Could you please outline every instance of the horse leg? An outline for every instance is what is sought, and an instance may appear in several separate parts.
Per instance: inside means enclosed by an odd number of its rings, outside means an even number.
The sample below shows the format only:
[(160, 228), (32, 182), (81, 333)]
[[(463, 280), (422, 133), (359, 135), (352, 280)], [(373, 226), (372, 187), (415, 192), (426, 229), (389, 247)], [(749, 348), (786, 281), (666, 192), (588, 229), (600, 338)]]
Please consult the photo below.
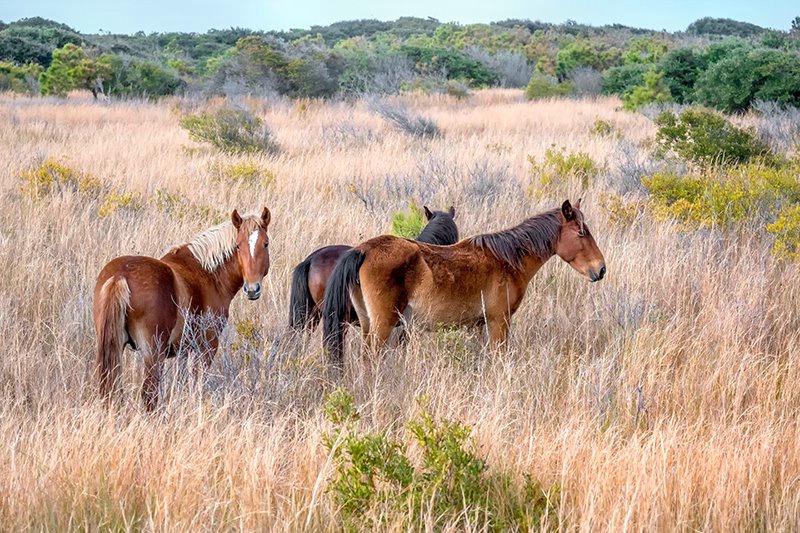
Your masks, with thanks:
[(506, 344), (508, 338), (510, 317), (502, 316), (487, 318), (487, 327), (490, 347), (492, 351), (496, 351)]
[(167, 334), (157, 332), (141, 345), (144, 352), (144, 378), (141, 393), (145, 408), (147, 412), (153, 412), (157, 406), (160, 382), (165, 360), (169, 352), (170, 348)]
[(403, 345), (407, 342), (408, 338), (407, 330), (410, 325), (411, 321), (413, 317), (413, 311), (410, 305), (405, 308), (402, 314), (402, 318), (399, 322), (397, 328), (399, 329), (398, 336), (398, 344)]

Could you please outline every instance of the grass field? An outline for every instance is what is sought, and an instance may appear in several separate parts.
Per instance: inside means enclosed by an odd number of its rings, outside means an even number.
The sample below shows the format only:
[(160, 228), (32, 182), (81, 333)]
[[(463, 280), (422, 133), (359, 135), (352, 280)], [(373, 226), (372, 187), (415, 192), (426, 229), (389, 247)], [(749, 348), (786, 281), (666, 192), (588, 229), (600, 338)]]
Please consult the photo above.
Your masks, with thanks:
[[(179, 124), (180, 116), (201, 104), (183, 100), (106, 104), (74, 96), (66, 101), (6, 97), (0, 100), (0, 312), (0, 528), (7, 530), (337, 530), (346, 525), (329, 484), (337, 472), (322, 439), (332, 426), (324, 417), (325, 396), (340, 385), (354, 395), (360, 433), (388, 432), (416, 459), (420, 452), (406, 426), (423, 405), (438, 420), (459, 421), (473, 428), (470, 450), (487, 461), (487, 475), (502, 474), (521, 492), (527, 477), (555, 489), (538, 525), (548, 530), (800, 530), (800, 312), (800, 269), (772, 258), (770, 238), (756, 227), (692, 230), (641, 213), (620, 225), (602, 205), (605, 193), (635, 198), (641, 177), (662, 163), (651, 155), (655, 126), (643, 115), (620, 111), (618, 99), (525, 102), (520, 91), (491, 89), (459, 101), (446, 96), (406, 96), (401, 102), (437, 123), (443, 135), (432, 139), (409, 136), (370, 111), (368, 103), (246, 102), (270, 126), (281, 149), (271, 156), (226, 156), (191, 140)], [(513, 323), (510, 347), (498, 355), (485, 352), (480, 330), (412, 331), (408, 345), (388, 352), (374, 382), (364, 383), (356, 366), (341, 380), (331, 381), (322, 352), (320, 332), (275, 344), (287, 321), (289, 279), (292, 267), (320, 245), (357, 242), (388, 231), (392, 213), (414, 201), (439, 209), (454, 205), (462, 237), (497, 230), (559, 205), (566, 195), (583, 197), (583, 210), (610, 269), (606, 279), (593, 285), (555, 257), (537, 274)], [(162, 410), (148, 417), (139, 402), (141, 361), (126, 351), (122, 401), (109, 412), (97, 399), (91, 302), (95, 276), (109, 259), (126, 253), (156, 255), (239, 210), (258, 210), (270, 206), (271, 268), (260, 301), (235, 300), (224, 344), (202, 387), (186, 378), (185, 365), (171, 361)], [(587, 153), (600, 170), (585, 192), (576, 182), (553, 190), (539, 190), (527, 156), (541, 157), (550, 146)], [(24, 173), (48, 159), (77, 172), (76, 184), (30, 191)], [(361, 527), (405, 531), (410, 511), (377, 504), (365, 510)], [(481, 530), (499, 525), (484, 513), (478, 521), (423, 513), (416, 527)], [(256, 168), (244, 180), (219, 168)], [(596, 119), (607, 121), (614, 134), (595, 134)], [(358, 354), (358, 336), (352, 333), (349, 354)]]

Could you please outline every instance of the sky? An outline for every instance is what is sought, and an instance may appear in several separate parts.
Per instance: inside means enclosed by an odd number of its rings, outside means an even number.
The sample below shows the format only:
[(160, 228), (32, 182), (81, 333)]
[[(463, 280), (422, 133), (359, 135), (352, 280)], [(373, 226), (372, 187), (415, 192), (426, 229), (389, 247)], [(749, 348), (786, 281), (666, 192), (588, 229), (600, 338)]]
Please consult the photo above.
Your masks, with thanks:
[(158, 32), (169, 31), (204, 32), (212, 28), (220, 29), (240, 27), (256, 30), (283, 30), (329, 24), (336, 21), (369, 18), (383, 20), (394, 20), (402, 16), (433, 17), (442, 22), (477, 23), (517, 18), (559, 23), (569, 19), (592, 25), (619, 23), (630, 26), (667, 31), (685, 30), (690, 23), (705, 16), (730, 18), (788, 31), (792, 19), (800, 14), (800, 3), (796, 0), (749, 1), (737, 0), (686, 0), (668, 1), (625, 0), (610, 2), (601, 2), (585, 0), (407, 0), (388, 2), (377, 0), (231, 0), (227, 2), (207, 0), (146, 0), (126, 1), (104, 0), (0, 0), (0, 20), (7, 22), (26, 17), (39, 16), (65, 23), (83, 33), (109, 32), (113, 33)]

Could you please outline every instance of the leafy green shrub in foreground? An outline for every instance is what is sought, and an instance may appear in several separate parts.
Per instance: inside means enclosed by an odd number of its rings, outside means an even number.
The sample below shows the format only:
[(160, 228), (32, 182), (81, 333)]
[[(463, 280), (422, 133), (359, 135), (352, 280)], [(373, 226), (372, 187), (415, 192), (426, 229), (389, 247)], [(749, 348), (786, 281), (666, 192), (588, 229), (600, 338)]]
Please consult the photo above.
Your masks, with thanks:
[(220, 107), (215, 110), (187, 116), (182, 119), (180, 123), (182, 127), (186, 129), (193, 140), (200, 142), (207, 142), (223, 152), (231, 154), (262, 152), (275, 152), (278, 148), (269, 129), (260, 118), (247, 111), (228, 107)]
[(384, 433), (362, 433), (357, 430), (359, 415), (353, 404), (352, 396), (340, 388), (327, 397), (325, 415), (333, 425), (333, 432), (324, 435), (324, 444), (331, 456), (334, 467), (334, 478), (327, 487), (339, 507), (341, 518), (346, 528), (380, 529), (383, 520), (402, 519), (409, 530), (424, 529), (432, 524), (435, 529), (453, 525), (480, 529), (483, 524), (492, 530), (522, 530), (537, 529), (546, 517), (556, 520), (553, 506), (559, 492), (557, 486), (545, 490), (527, 475), (521, 492), (507, 473), (489, 474), (486, 462), (472, 451), (471, 428), (461, 423), (435, 419), (424, 409), (407, 426), (420, 452), (417, 466), (406, 454), (403, 444)]
[(673, 151), (688, 162), (703, 165), (715, 163), (728, 163), (741, 164), (756, 159), (772, 162), (773, 157), (767, 144), (760, 140), (752, 129), (737, 128), (719, 113), (703, 108), (687, 108), (677, 116), (671, 112), (665, 111), (654, 121), (658, 127), (656, 142), (663, 153)]

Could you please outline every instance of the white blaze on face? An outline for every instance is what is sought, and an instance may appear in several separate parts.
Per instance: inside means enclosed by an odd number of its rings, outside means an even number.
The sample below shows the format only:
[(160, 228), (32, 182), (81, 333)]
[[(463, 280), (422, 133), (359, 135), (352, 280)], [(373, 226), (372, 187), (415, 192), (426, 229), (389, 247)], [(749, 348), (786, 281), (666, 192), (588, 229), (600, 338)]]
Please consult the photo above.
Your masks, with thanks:
[(256, 244), (258, 239), (258, 231), (256, 230), (251, 233), (248, 240), (251, 257), (254, 257), (255, 249)]

